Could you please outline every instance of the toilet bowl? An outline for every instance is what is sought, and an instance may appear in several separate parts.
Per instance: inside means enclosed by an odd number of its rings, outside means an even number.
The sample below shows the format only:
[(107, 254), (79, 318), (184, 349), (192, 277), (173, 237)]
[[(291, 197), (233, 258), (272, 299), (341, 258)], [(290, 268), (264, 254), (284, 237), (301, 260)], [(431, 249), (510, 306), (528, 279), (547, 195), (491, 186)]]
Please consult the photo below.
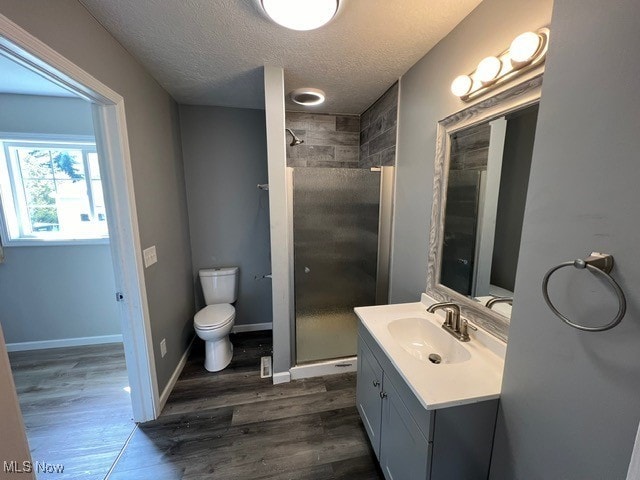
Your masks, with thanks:
[(210, 305), (199, 311), (194, 318), (194, 326), (197, 336), (205, 341), (205, 369), (212, 372), (220, 371), (228, 366), (231, 361), (233, 352), (233, 347), (229, 339), (229, 334), (231, 333), (235, 318), (235, 308), (229, 304), (218, 304), (214, 305)]
[(207, 306), (197, 312), (194, 318), (194, 329), (199, 338), (205, 341), (205, 369), (211, 372), (217, 372), (227, 367), (232, 360), (233, 352), (233, 346), (229, 339), (235, 320), (235, 308), (231, 303), (235, 302), (237, 297), (237, 267), (229, 268), (204, 269), (199, 272), (200, 280)]

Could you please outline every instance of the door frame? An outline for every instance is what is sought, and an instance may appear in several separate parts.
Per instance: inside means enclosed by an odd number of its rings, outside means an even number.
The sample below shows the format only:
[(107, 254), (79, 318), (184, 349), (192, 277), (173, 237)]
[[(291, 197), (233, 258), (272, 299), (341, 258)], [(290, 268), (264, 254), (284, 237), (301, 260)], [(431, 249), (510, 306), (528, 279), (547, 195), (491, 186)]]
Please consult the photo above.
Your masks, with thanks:
[(158, 418), (162, 406), (158, 388), (145, 280), (126, 121), (124, 98), (104, 84), (0, 13), (0, 51), (7, 55), (13, 60), (92, 103), (94, 125), (97, 150), (101, 160), (102, 178), (110, 237), (109, 241), (112, 257), (117, 291), (124, 297), (119, 303), (125, 358), (129, 380), (134, 422), (145, 422)]

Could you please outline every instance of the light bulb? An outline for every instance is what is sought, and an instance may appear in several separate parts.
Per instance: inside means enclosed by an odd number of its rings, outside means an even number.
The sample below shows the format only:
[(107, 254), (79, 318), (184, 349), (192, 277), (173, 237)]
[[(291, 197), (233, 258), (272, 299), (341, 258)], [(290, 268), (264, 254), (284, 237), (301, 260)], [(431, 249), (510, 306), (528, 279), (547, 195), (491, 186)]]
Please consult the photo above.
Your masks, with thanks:
[(537, 33), (531, 32), (525, 32), (514, 39), (510, 46), (509, 53), (512, 65), (515, 67), (519, 67), (525, 65), (533, 60), (541, 45), (542, 39)]
[(458, 97), (462, 97), (470, 92), (473, 82), (471, 78), (467, 75), (460, 75), (454, 79), (451, 85), (451, 92)]
[(476, 78), (484, 84), (490, 83), (497, 77), (500, 72), (502, 68), (502, 63), (498, 58), (494, 56), (490, 56), (483, 59), (478, 65), (476, 71)]
[(337, 12), (339, 4), (339, 0), (261, 0), (263, 8), (269, 17), (275, 22), (287, 28), (301, 31), (312, 30), (320, 27), (326, 24), (334, 17)]

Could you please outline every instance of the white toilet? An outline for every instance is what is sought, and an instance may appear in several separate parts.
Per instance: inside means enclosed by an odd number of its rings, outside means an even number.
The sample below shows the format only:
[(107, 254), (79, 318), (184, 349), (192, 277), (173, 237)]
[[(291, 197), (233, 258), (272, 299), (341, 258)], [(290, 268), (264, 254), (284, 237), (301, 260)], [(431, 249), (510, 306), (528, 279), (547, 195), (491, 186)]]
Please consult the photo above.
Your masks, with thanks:
[(207, 306), (197, 312), (194, 318), (194, 327), (198, 336), (205, 341), (205, 369), (212, 372), (219, 371), (227, 367), (231, 361), (233, 353), (233, 346), (228, 338), (234, 324), (235, 316), (235, 308), (231, 304), (237, 300), (238, 267), (225, 268), (204, 269), (199, 271), (200, 281)]

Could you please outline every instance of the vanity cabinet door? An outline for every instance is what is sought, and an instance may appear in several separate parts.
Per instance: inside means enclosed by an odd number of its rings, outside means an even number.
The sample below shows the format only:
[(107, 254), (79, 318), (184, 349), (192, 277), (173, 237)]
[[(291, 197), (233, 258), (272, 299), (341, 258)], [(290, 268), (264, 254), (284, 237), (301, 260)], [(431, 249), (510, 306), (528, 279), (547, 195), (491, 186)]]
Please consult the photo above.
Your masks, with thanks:
[(379, 460), (386, 480), (428, 480), (430, 475), (430, 451), (431, 445), (424, 436), (410, 414), (390, 380), (386, 379), (383, 392), (382, 424), (381, 425), (383, 437), (380, 446), (380, 453)]
[(358, 365), (356, 399), (357, 407), (377, 458), (380, 458), (379, 454), (380, 446), (380, 432), (382, 412), (382, 406), (381, 397), (383, 378), (383, 373), (382, 369), (373, 355), (362, 339), (358, 339)]

